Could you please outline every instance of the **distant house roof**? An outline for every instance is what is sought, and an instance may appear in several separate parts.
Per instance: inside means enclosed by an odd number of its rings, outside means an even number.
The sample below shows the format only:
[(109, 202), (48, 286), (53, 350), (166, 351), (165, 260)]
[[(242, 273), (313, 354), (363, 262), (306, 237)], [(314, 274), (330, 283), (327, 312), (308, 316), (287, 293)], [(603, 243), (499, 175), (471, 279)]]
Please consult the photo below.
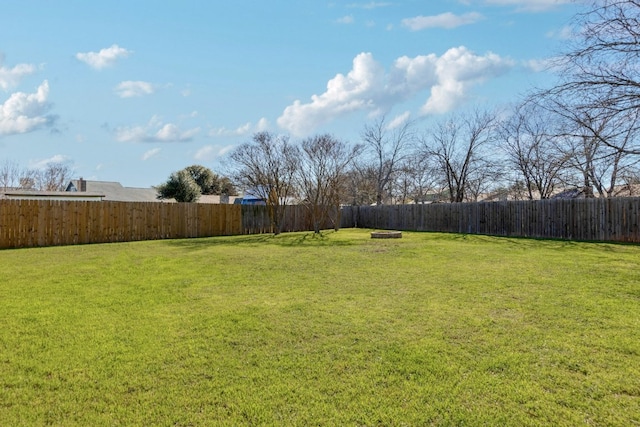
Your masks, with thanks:
[(236, 196), (231, 196), (209, 195), (201, 195), (199, 199), (198, 198), (198, 203), (209, 204), (234, 204), (236, 199), (241, 199)]
[(85, 180), (81, 178), (79, 179), (70, 181), (65, 190), (66, 192), (89, 193), (100, 193), (104, 195), (103, 200), (108, 201), (143, 202), (158, 202), (156, 189), (150, 188), (144, 188), (124, 187), (119, 182), (97, 181)]
[(583, 190), (579, 189), (575, 188), (577, 189), (571, 189), (565, 190), (552, 196), (551, 199), (581, 199), (585, 198), (585, 194), (584, 194)]
[[(161, 200), (157, 198), (157, 190), (153, 188), (146, 188), (124, 187), (119, 182), (99, 181), (85, 180), (81, 178), (69, 182), (65, 190), (66, 192), (79, 194), (88, 193), (99, 193), (103, 194), (103, 200), (108, 201), (139, 202), (156, 202), (175, 203), (173, 198)], [(232, 196), (227, 197), (216, 195), (201, 195), (197, 203), (218, 204), (225, 203), (223, 204), (233, 203), (236, 197)]]
[(19, 190), (10, 190), (8, 191), (0, 192), (0, 199), (39, 200), (59, 200), (68, 201), (72, 200), (79, 201), (101, 201), (105, 197), (104, 194), (91, 192), (75, 193), (56, 191)]

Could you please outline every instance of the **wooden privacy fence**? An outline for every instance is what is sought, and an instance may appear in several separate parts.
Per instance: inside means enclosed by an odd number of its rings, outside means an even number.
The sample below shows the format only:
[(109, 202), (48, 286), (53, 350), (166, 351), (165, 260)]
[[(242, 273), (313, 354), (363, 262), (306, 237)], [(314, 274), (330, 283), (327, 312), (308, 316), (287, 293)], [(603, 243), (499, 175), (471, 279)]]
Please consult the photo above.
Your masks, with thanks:
[(599, 198), (597, 199), (560, 199), (533, 201), (519, 201), (464, 203), (451, 203), (420, 205), (397, 205), (354, 207), (343, 208), (344, 226), (380, 229), (447, 232), (490, 235), (575, 240), (627, 242), (640, 243), (640, 198)]
[[(0, 200), (0, 248), (10, 248), (151, 240), (267, 233), (273, 232), (267, 209), (263, 206), (252, 206), (180, 203), (84, 201), (16, 200)], [(312, 229), (308, 209), (303, 206), (292, 206), (287, 208), (283, 231), (304, 231)], [(325, 228), (333, 228), (333, 224), (325, 224)]]
[[(150, 240), (269, 233), (273, 231), (267, 209), (263, 206), (253, 206), (141, 202), (0, 200), (0, 248), (9, 248)], [(402, 205), (343, 207), (339, 216), (340, 228), (359, 228), (447, 232), (490, 235), (640, 243), (640, 198), (613, 198), (607, 199), (524, 201), (415, 205)], [(282, 231), (308, 231), (313, 229), (306, 206), (288, 206)], [(334, 224), (327, 220), (322, 229), (334, 228)]]
[(8, 248), (114, 242), (242, 234), (241, 206), (227, 205), (139, 202), (7, 200), (0, 200), (0, 248)]
[[(246, 205), (242, 207), (242, 221), (244, 234), (253, 234), (272, 233), (273, 229), (267, 208), (264, 206), (257, 205), (253, 206)], [(313, 226), (309, 208), (303, 205), (286, 206), (283, 222), (282, 232), (308, 231), (313, 230)], [(326, 219), (320, 229), (331, 229), (335, 228), (335, 224), (330, 219)], [(330, 214), (331, 217), (336, 218), (339, 223), (341, 220), (341, 212), (334, 209)], [(338, 225), (343, 228), (342, 224)]]

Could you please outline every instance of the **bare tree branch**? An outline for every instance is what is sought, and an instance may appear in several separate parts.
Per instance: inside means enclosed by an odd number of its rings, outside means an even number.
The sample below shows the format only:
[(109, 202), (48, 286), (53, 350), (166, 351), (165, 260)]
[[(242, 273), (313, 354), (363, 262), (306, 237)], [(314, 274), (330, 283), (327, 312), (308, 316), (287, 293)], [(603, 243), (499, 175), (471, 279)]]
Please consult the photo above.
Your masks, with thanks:
[[(483, 157), (482, 149), (495, 138), (495, 128), (497, 121), (497, 114), (485, 111), (475, 111), (470, 114), (459, 114), (438, 123), (434, 131), (429, 136), (422, 139), (422, 151), (425, 156), (432, 157), (436, 160), (441, 177), (446, 184), (451, 202), (462, 202), (466, 200), (466, 193), (472, 180), (477, 179), (486, 180), (491, 174), (487, 173), (486, 169), (491, 163), (485, 161), (487, 157)], [(475, 185), (481, 185), (477, 181)]]
[(302, 200), (309, 209), (315, 233), (319, 233), (321, 225), (327, 220), (331, 220), (336, 230), (340, 227), (338, 218), (341, 192), (347, 169), (361, 151), (362, 146), (358, 145), (352, 147), (328, 134), (324, 134), (308, 138), (302, 141), (301, 158), (301, 163), (297, 177)]
[(285, 136), (278, 136), (268, 132), (261, 132), (255, 134), (250, 142), (243, 144), (231, 153), (230, 158), (235, 164), (234, 179), (239, 183), (244, 186), (245, 190), (250, 190), (266, 201), (275, 234), (281, 234), (286, 207), (289, 198), (295, 194), (295, 176), (300, 166), (300, 152), (299, 148), (289, 143), (289, 138)]
[(366, 125), (361, 135), (362, 142), (372, 157), (372, 163), (376, 168), (376, 204), (383, 204), (384, 194), (391, 180), (393, 175), (397, 170), (401, 162), (405, 159), (408, 154), (408, 150), (414, 142), (413, 126), (413, 122), (406, 122), (398, 127), (390, 128), (384, 116), (371, 124)]

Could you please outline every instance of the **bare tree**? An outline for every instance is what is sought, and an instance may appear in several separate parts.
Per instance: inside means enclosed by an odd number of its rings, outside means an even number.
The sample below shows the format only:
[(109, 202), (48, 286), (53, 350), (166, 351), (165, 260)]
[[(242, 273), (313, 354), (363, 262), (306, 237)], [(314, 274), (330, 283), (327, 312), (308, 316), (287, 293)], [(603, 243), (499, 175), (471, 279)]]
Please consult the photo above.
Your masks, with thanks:
[(640, 170), (637, 166), (632, 168), (628, 168), (625, 173), (621, 175), (621, 184), (615, 191), (614, 196), (638, 196), (640, 193)]
[(412, 159), (406, 159), (402, 163), (393, 177), (393, 181), (390, 187), (390, 192), (392, 200), (394, 204), (406, 204), (409, 200), (413, 191), (414, 177), (414, 170), (412, 166), (409, 162)]
[(264, 199), (269, 211), (274, 233), (278, 234), (282, 232), (282, 229), (286, 206), (290, 197), (294, 196), (295, 190), (295, 176), (298, 172), (300, 165), (300, 150), (295, 146), (289, 143), (289, 138), (285, 136), (280, 136), (267, 132), (259, 132), (254, 135), (251, 141), (241, 145), (230, 154), (230, 160), (236, 165), (233, 173), (235, 181), (243, 185), (245, 189)]
[(40, 181), (39, 174), (40, 172), (34, 169), (23, 169), (20, 175), (19, 182), (19, 188), (23, 190), (38, 190)]
[(376, 203), (377, 185), (377, 169), (374, 165), (367, 163), (354, 162), (345, 175), (345, 187), (343, 198), (344, 201), (354, 206), (369, 205)]
[[(560, 69), (561, 82), (551, 89), (547, 93), (575, 111), (588, 111), (590, 116), (597, 123), (606, 120), (618, 122), (617, 132), (621, 135), (636, 131), (638, 124), (637, 120), (628, 121), (628, 115), (635, 116), (640, 108), (640, 31), (640, 2), (636, 0), (593, 0), (588, 10), (575, 16), (574, 25), (576, 29), (574, 40), (566, 52), (555, 65)], [(617, 138), (602, 138), (596, 128), (583, 128), (592, 132), (592, 136), (606, 145), (613, 145), (621, 140)], [(623, 151), (640, 155), (640, 146), (634, 141), (624, 147)], [(622, 149), (619, 145), (612, 147)]]
[(36, 175), (36, 186), (43, 191), (63, 191), (66, 185), (71, 178), (73, 172), (70, 166), (66, 164), (57, 162), (48, 163), (44, 169), (37, 172)]
[(428, 199), (432, 198), (443, 191), (437, 170), (437, 166), (431, 157), (421, 156), (418, 152), (416, 154), (409, 156), (403, 161), (401, 166), (395, 176), (394, 184), (395, 192), (394, 197), (396, 201), (402, 204), (413, 202), (418, 204), (425, 203)]
[(535, 102), (525, 102), (516, 106), (511, 115), (500, 123), (497, 143), (504, 153), (511, 170), (515, 172), (514, 182), (521, 182), (524, 186), (528, 199), (546, 199), (550, 197), (562, 180), (561, 174), (568, 160), (568, 155), (559, 149), (554, 124), (559, 118)]
[(450, 202), (462, 202), (467, 200), (466, 193), (472, 180), (481, 178), (485, 173), (484, 169), (491, 163), (484, 162), (482, 149), (493, 140), (496, 121), (496, 114), (485, 111), (474, 111), (473, 113), (455, 115), (446, 120), (439, 122), (429, 137), (423, 137), (421, 142), (423, 156), (432, 157), (437, 163), (439, 173), (448, 190)]
[(21, 171), (19, 164), (15, 162), (10, 160), (6, 160), (0, 167), (0, 187), (5, 191), (19, 186)]
[(308, 138), (302, 141), (301, 152), (301, 164), (299, 169), (298, 178), (300, 195), (305, 204), (309, 208), (314, 232), (319, 234), (322, 224), (327, 220), (331, 220), (336, 231), (339, 227), (339, 210), (341, 191), (346, 170), (354, 160), (361, 150), (361, 146), (357, 145), (352, 147), (328, 134), (324, 134)]
[(10, 161), (5, 161), (0, 167), (0, 187), (6, 191), (11, 188), (17, 188), (25, 190), (58, 191), (63, 191), (71, 178), (73, 171), (69, 164), (57, 162), (48, 163), (43, 169), (23, 169), (16, 162)]
[(630, 111), (625, 114), (626, 120), (622, 125), (618, 121), (621, 116), (600, 115), (589, 109), (576, 109), (556, 103), (555, 111), (565, 119), (565, 129), (563, 135), (565, 143), (563, 147), (570, 167), (578, 174), (579, 182), (577, 186), (581, 187), (585, 196), (589, 198), (595, 196), (594, 189), (600, 197), (610, 197), (614, 195), (621, 176), (626, 176), (632, 171), (640, 159), (638, 155), (633, 154), (633, 150), (627, 150), (637, 140), (638, 128), (636, 124), (640, 120), (639, 111), (634, 114)]
[(390, 127), (384, 116), (372, 123), (373, 124), (366, 125), (362, 133), (361, 138), (366, 149), (372, 157), (371, 165), (375, 165), (376, 193), (376, 204), (383, 204), (383, 195), (391, 181), (394, 174), (399, 168), (401, 163), (408, 154), (408, 150), (414, 142), (414, 136), (412, 130), (412, 122), (407, 122), (395, 127)]
[(470, 173), (466, 183), (465, 196), (465, 200), (476, 202), (479, 201), (481, 196), (492, 196), (500, 187), (504, 173), (500, 160), (488, 155), (477, 157), (472, 173)]

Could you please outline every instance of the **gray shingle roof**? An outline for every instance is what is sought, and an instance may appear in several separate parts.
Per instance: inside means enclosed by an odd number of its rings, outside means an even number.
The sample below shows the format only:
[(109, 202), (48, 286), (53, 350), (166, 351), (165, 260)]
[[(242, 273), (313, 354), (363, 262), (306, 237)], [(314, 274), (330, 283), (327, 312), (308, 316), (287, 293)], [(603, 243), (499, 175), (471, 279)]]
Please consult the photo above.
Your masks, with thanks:
[[(124, 187), (118, 182), (98, 181), (84, 180), (86, 193), (98, 193), (104, 195), (103, 200), (108, 201), (141, 202), (175, 202), (175, 199), (157, 199), (157, 191), (153, 188), (144, 188)], [(217, 195), (202, 195), (198, 201), (200, 203), (204, 203), (217, 204), (221, 203), (221, 196)], [(71, 180), (66, 188), (66, 192), (75, 192), (84, 193), (80, 191), (80, 180)], [(227, 203), (233, 204), (236, 197), (232, 195)]]
[[(108, 201), (146, 202), (158, 202), (156, 189), (150, 188), (145, 188), (123, 187), (119, 182), (97, 181), (85, 180), (86, 184), (86, 192), (91, 193), (97, 193), (104, 194), (103, 200)], [(79, 185), (79, 180), (72, 180), (67, 187), (67, 191), (78, 191)]]

